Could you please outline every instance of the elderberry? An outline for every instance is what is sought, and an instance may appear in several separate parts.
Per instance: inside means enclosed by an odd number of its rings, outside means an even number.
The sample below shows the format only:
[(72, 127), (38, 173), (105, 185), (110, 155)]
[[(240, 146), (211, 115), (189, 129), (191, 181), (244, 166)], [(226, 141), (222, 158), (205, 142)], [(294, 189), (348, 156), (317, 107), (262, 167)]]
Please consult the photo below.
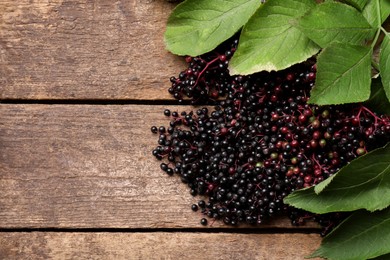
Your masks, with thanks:
[[(221, 219), (225, 224), (236, 225), (240, 223), (259, 224), (278, 215), (287, 214), (295, 225), (303, 224), (307, 219), (313, 219), (323, 225), (325, 233), (330, 231), (333, 226), (344, 218), (346, 214), (315, 215), (295, 209), (283, 204), (283, 198), (295, 190), (315, 185), (336, 173), (342, 167), (355, 158), (383, 145), (390, 140), (390, 117), (377, 115), (361, 104), (354, 104), (334, 106), (319, 106), (308, 104), (310, 91), (314, 85), (316, 66), (313, 59), (285, 70), (276, 72), (262, 72), (247, 76), (230, 76), (226, 66), (235, 50), (238, 41), (220, 47), (217, 52), (206, 54), (200, 57), (186, 57), (190, 67), (180, 73), (178, 77), (171, 78), (172, 86), (169, 92), (181, 101), (184, 95), (190, 97), (193, 103), (217, 104), (214, 109), (200, 108), (195, 111), (171, 111), (166, 109), (163, 114), (171, 119), (168, 130), (163, 126), (150, 128), (153, 133), (160, 133), (157, 146), (152, 154), (158, 159), (168, 158), (169, 164), (162, 163), (159, 167), (169, 175), (176, 174), (189, 187), (191, 195), (205, 195), (206, 201), (202, 200), (192, 206), (193, 210), (199, 207), (204, 215), (216, 219)], [(201, 224), (207, 226), (207, 219), (202, 217)], [(225, 96), (224, 100), (216, 102), (217, 97)]]
[(232, 78), (227, 69), (228, 63), (236, 49), (238, 43), (237, 36), (234, 37), (222, 45), (212, 52), (203, 55), (198, 57), (186, 57), (188, 68), (179, 73), (179, 77), (170, 77), (171, 86), (168, 91), (173, 97), (181, 102), (185, 96), (191, 100), (191, 104), (199, 104), (206, 103), (217, 100), (218, 98), (227, 94), (228, 88)]

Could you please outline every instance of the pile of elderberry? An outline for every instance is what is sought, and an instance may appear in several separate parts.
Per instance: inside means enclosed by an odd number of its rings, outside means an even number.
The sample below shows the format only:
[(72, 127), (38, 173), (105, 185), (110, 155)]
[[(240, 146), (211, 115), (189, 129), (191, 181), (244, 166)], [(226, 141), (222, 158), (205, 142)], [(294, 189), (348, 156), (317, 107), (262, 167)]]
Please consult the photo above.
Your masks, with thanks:
[[(216, 107), (205, 107), (189, 112), (182, 112), (165, 110), (164, 115), (170, 118), (169, 126), (152, 127), (151, 131), (159, 135), (157, 147), (153, 150), (153, 154), (157, 159), (162, 160), (161, 169), (169, 175), (178, 175), (188, 186), (192, 195), (204, 195), (207, 199), (191, 206), (194, 211), (199, 210), (209, 218), (220, 219), (226, 224), (235, 225), (240, 223), (259, 224), (276, 215), (288, 214), (294, 224), (299, 224), (307, 217), (313, 217), (324, 226), (330, 227), (343, 215), (333, 214), (325, 216), (314, 216), (283, 204), (283, 198), (295, 190), (317, 184), (338, 171), (342, 167), (355, 158), (377, 147), (382, 146), (390, 140), (390, 117), (377, 115), (362, 104), (354, 104), (339, 106), (317, 106), (308, 104), (310, 91), (314, 86), (316, 71), (316, 65), (313, 59), (280, 72), (263, 72), (247, 76), (230, 76), (227, 68), (228, 62), (237, 45), (237, 40), (225, 46), (225, 51), (214, 52), (200, 57), (190, 57), (186, 59), (190, 66), (176, 78), (171, 78), (172, 86), (168, 91), (181, 101), (185, 95), (195, 104), (201, 102), (208, 104), (217, 102)], [(200, 221), (206, 226), (207, 222), (206, 217)]]
[(229, 74), (228, 67), (228, 63), (237, 48), (238, 40), (234, 39), (222, 44), (212, 52), (198, 57), (186, 57), (186, 61), (190, 67), (183, 71), (176, 77), (171, 77), (170, 80), (172, 84), (168, 91), (171, 95), (181, 103), (184, 97), (190, 98), (192, 104), (214, 104), (218, 97), (225, 96), (228, 91), (229, 86), (232, 82), (232, 78)]

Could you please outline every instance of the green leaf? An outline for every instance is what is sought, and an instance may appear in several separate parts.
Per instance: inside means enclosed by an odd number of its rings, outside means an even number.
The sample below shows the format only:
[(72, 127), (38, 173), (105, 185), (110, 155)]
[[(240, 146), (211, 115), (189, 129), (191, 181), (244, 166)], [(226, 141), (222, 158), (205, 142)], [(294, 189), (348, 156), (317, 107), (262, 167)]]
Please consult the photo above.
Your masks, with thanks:
[(187, 0), (178, 5), (173, 11), (168, 20), (167, 27), (165, 34), (165, 40), (166, 48), (174, 54), (196, 56), (211, 51), (221, 43), (235, 34), (249, 19), (261, 4), (260, 0), (212, 0)]
[(389, 101), (390, 101), (390, 35), (386, 34), (381, 45), (380, 54), (380, 58), (379, 62), (380, 72), (381, 77), (384, 90)]
[(368, 37), (372, 34), (373, 29), (361, 13), (351, 6), (337, 2), (327, 2), (318, 5), (301, 18), (296, 26), (308, 37), (321, 47), (324, 48), (333, 42), (341, 42), (358, 45), (363, 44)]
[(371, 63), (372, 49), (368, 47), (347, 44), (345, 43), (334, 43), (324, 49), (318, 57), (317, 64), (317, 75), (316, 84), (311, 92), (309, 103), (321, 105), (340, 104), (358, 102), (362, 102), (368, 99), (370, 95), (371, 75)]
[(366, 6), (367, 2), (370, 2), (367, 0), (345, 0), (343, 1), (353, 6), (359, 10), (361, 11)]
[[(369, 2), (365, 7), (362, 12), (362, 14), (366, 19), (369, 24), (374, 28), (376, 28), (378, 25), (378, 18), (379, 20), (377, 13), (377, 6), (378, 2), (375, 0), (371, 0), (373, 1), (369, 1)], [(374, 32), (373, 31), (372, 36), (376, 33)]]
[(309, 257), (323, 257), (329, 259), (341, 259), (345, 260), (366, 259), (377, 257), (386, 254), (390, 253), (390, 208), (379, 212), (371, 213), (364, 211), (359, 211), (355, 213), (348, 218), (324, 238), (319, 249), (318, 249)]
[[(373, 28), (377, 28), (379, 24), (381, 24), (386, 20), (390, 13), (390, 1), (388, 0), (378, 0), (380, 1), (374, 0), (370, 0), (363, 10), (362, 13), (368, 22)], [(380, 22), (377, 20), (379, 19), (378, 14), (378, 7), (380, 11)], [(375, 35), (375, 32), (373, 32), (372, 37), (374, 33)], [(378, 6), (379, 3), (379, 8)]]
[(380, 6), (381, 22), (381, 24), (389, 17), (390, 13), (390, 1), (388, 0), (379, 0)]
[(390, 205), (390, 143), (384, 147), (375, 150), (354, 160), (344, 167), (336, 174), (317, 185), (309, 188), (295, 191), (285, 198), (284, 202), (298, 208), (312, 212), (321, 214), (330, 212), (347, 211), (351, 211), (359, 209), (365, 209), (372, 211), (384, 209)]
[(387, 98), (382, 85), (380, 77), (375, 79), (372, 79), (371, 90), (371, 95), (369, 100), (365, 102), (365, 105), (374, 111), (382, 114), (389, 115), (390, 115), (390, 104), (388, 99)]
[(296, 28), (293, 26), (291, 21), (297, 18), (316, 5), (314, 0), (272, 0), (265, 3), (250, 19), (243, 29), (241, 34), (238, 48), (231, 60), (229, 66), (230, 73), (233, 75), (237, 74), (246, 75), (265, 70), (265, 71), (280, 70), (307, 59), (319, 51), (319, 47), (315, 44)]

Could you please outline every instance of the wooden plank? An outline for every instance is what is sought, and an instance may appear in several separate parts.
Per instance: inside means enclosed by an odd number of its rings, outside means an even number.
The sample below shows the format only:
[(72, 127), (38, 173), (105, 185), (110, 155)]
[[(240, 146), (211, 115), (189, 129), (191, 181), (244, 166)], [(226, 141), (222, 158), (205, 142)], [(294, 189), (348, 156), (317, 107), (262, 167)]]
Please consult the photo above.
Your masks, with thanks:
[(170, 76), (178, 74), (184, 65), (184, 60), (164, 51), (163, 34), (167, 18), (175, 4), (164, 1), (132, 0), (121, 0), (117, 1), (105, 0), (96, 1), (76, 0), (31, 1), (27, 0), (1, 0), (0, 5), (0, 81), (0, 99), (145, 99), (149, 100), (171, 98), (167, 91)]
[[(167, 125), (168, 121), (162, 113), (164, 106), (128, 105), (123, 106), (67, 105), (14, 105), (0, 104), (0, 228), (104, 228), (160, 228), (200, 227), (199, 222), (202, 215), (191, 211), (190, 205), (198, 200), (190, 195), (186, 185), (182, 184), (177, 176), (169, 177), (159, 169), (159, 162), (152, 157), (151, 151), (156, 145), (157, 137), (150, 132), (150, 124)], [(289, 220), (281, 219), (270, 223), (267, 227), (290, 227)], [(181, 111), (190, 107), (168, 107)], [(220, 227), (222, 223), (216, 222), (212, 227)]]
[(35, 232), (31, 233), (0, 233), (0, 258), (5, 259), (184, 259), (216, 259), (268, 259), (303, 259), (321, 244), (319, 234), (258, 234), (194, 233), (77, 233), (44, 233)]

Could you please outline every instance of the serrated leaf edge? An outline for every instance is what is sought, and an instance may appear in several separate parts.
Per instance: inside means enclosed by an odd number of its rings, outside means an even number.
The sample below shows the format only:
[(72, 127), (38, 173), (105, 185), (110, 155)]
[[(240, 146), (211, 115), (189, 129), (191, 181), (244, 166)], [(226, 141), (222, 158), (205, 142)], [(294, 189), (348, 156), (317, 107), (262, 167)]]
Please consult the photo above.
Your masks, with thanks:
[[(319, 248), (311, 254), (309, 256), (310, 258), (319, 257), (327, 258), (323, 251), (324, 249), (321, 248), (322, 245), (326, 240), (328, 238), (340, 228), (341, 228), (343, 224), (353, 217), (353, 215), (351, 215), (343, 221), (325, 237)], [(361, 236), (362, 233), (366, 233), (371, 230), (377, 227), (377, 226), (389, 221), (390, 223), (390, 218), (386, 218), (388, 219), (385, 219), (378, 224), (374, 225), (367, 229), (357, 235), (351, 237), (346, 240), (342, 241), (344, 242), (353, 239), (353, 238)], [(369, 259), (380, 256), (386, 254), (390, 253), (390, 249), (389, 251), (382, 254), (373, 255), (369, 256)], [(358, 212), (354, 213), (357, 214)]]

